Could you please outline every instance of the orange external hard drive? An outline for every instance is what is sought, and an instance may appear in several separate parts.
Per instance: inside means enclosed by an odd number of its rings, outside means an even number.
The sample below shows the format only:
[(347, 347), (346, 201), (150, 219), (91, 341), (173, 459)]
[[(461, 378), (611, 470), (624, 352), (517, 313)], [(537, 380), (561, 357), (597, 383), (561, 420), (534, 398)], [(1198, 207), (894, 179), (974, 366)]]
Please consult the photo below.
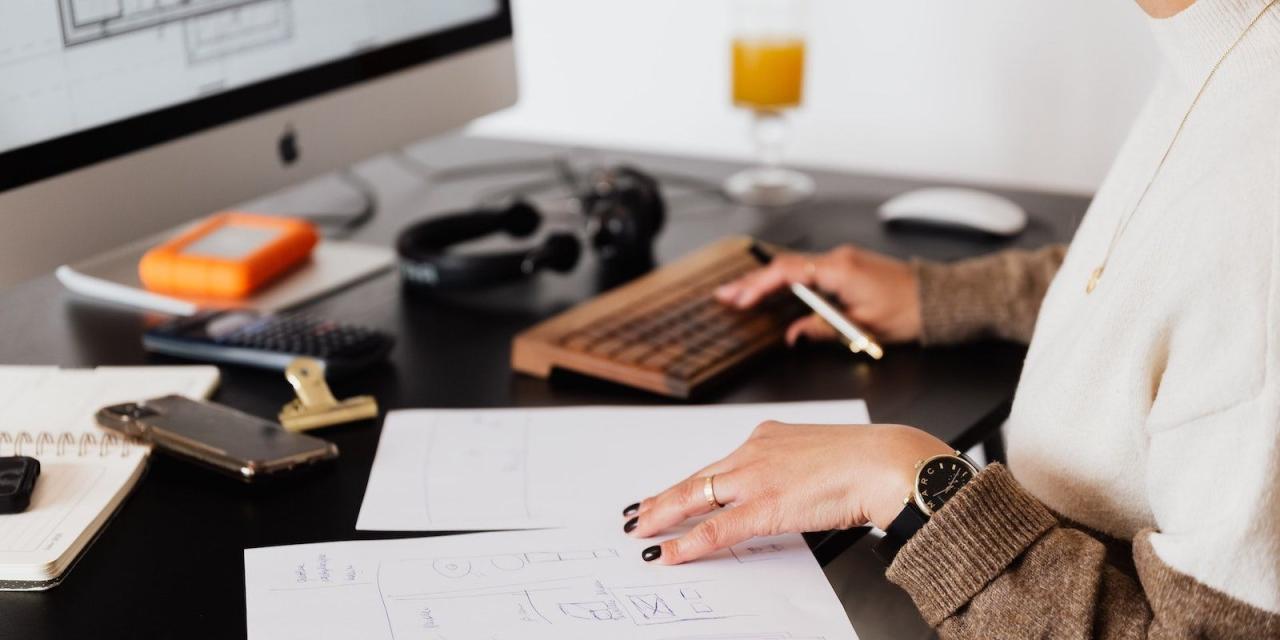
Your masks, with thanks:
[(215, 214), (187, 231), (147, 252), (139, 263), (139, 276), (148, 290), (160, 293), (206, 298), (245, 298), (266, 284), (307, 259), (319, 238), (312, 224), (302, 220), (234, 212)]

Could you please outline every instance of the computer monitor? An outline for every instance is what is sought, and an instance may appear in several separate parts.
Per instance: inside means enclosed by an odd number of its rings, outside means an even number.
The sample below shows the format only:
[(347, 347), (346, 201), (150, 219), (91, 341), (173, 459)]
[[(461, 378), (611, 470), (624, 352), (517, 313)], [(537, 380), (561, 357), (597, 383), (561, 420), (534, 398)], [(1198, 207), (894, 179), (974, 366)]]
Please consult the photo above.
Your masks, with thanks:
[(0, 3), (0, 287), (123, 243), (444, 130), (516, 102), (516, 85), (509, 0), (6, 0)]

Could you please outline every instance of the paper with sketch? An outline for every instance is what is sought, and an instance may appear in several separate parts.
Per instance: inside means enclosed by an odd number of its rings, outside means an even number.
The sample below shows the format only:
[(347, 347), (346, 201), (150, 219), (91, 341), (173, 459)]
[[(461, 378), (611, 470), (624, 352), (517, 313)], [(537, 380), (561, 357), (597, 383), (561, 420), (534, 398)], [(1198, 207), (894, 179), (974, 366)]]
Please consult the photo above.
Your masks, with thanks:
[(359, 530), (440, 531), (537, 528), (599, 522), (602, 514), (616, 514), (628, 504), (666, 488), (736, 449), (763, 420), (817, 424), (861, 424), (870, 421), (864, 402), (850, 401), (674, 407), (592, 407), (557, 409), (427, 410), (396, 411), (387, 415), (357, 524)]
[(613, 529), (603, 533), (563, 530), (490, 533), (419, 539), (325, 543), (255, 549), (245, 551), (247, 630), (250, 639), (475, 640), (604, 639), (705, 640), (856, 640), (846, 612), (799, 534), (756, 540), (697, 562), (679, 566), (647, 565), (639, 553), (650, 541), (631, 540)]

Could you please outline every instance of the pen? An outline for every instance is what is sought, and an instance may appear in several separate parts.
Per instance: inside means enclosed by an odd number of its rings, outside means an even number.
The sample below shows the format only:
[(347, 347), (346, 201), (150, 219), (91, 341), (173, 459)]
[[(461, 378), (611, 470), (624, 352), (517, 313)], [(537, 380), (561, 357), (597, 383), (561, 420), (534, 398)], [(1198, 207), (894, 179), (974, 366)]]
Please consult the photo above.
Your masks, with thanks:
[[(832, 305), (823, 297), (804, 284), (798, 283), (790, 283), (790, 290), (820, 317), (837, 331), (850, 350), (855, 353), (864, 352), (878, 360), (883, 357), (883, 350), (877, 342)], [(773, 255), (759, 243), (753, 242), (749, 250), (753, 257), (765, 266), (773, 260)]]

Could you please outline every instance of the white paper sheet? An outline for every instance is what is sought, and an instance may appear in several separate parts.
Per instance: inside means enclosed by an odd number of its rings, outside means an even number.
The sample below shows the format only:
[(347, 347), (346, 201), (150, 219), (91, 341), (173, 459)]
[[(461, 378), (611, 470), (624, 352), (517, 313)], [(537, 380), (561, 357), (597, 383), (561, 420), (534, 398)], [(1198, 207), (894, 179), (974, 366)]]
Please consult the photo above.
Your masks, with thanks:
[(605, 532), (558, 530), (488, 533), (420, 539), (326, 543), (246, 550), (245, 554), (247, 628), (250, 639), (482, 640), (599, 639), (684, 640), (853, 640), (857, 638), (839, 601), (799, 534), (756, 540), (701, 561), (679, 566), (655, 566), (640, 561), (640, 551), (651, 542), (628, 539), (615, 529)]
[(659, 491), (732, 452), (764, 420), (817, 424), (862, 424), (870, 421), (864, 402), (848, 401), (684, 407), (592, 407), (561, 409), (435, 410), (396, 411), (387, 416), (357, 524), (359, 530), (442, 531), (537, 528), (597, 523), (637, 500)]

